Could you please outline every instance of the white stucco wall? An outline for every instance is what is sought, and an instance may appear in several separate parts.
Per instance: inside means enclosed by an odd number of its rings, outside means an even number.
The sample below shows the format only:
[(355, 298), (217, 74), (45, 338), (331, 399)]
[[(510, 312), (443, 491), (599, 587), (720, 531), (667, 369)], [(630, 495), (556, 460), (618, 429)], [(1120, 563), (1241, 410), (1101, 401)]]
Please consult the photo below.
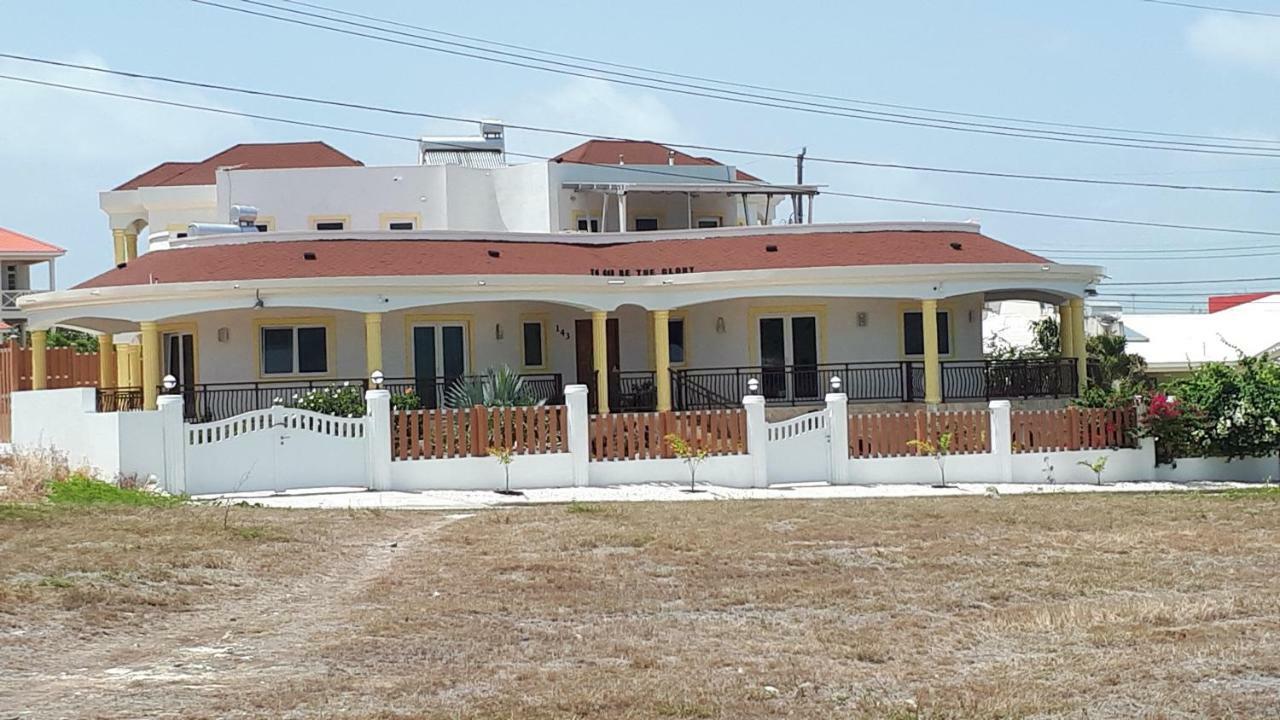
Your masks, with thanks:
[(141, 478), (162, 475), (163, 469), (160, 414), (156, 412), (95, 413), (95, 388), (69, 388), (53, 390), (14, 392), (12, 396), (13, 447), (17, 451), (39, 448), (50, 449), (66, 454), (71, 469), (87, 468), (103, 480), (113, 481), (120, 475), (136, 475)]

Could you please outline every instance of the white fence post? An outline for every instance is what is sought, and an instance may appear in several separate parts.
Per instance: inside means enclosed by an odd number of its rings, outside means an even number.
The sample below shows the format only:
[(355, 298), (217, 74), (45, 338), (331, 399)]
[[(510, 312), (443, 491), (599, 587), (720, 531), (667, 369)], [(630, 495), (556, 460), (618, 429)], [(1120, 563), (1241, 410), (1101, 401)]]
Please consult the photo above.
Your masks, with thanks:
[(186, 443), (184, 435), (184, 403), (182, 394), (167, 394), (159, 397), (157, 401), (157, 408), (161, 418), (161, 436), (163, 459), (163, 476), (160, 480), (160, 485), (168, 494), (179, 495), (186, 493), (185, 462)]
[(999, 483), (1013, 483), (1013, 462), (1011, 418), (1011, 403), (1007, 400), (995, 400), (989, 402), (990, 418), (990, 433), (991, 449), (996, 461)]
[(588, 389), (586, 385), (577, 384), (566, 386), (564, 391), (567, 410), (568, 445), (572, 460), (572, 479), (574, 487), (586, 487), (589, 483), (589, 464), (590, 460), (588, 398)]
[(768, 437), (767, 421), (765, 414), (765, 397), (758, 395), (748, 395), (743, 398), (743, 404), (746, 416), (747, 447), (752, 469), (752, 487), (763, 488), (768, 487), (767, 451)]
[(824, 396), (829, 416), (828, 421), (830, 463), (829, 482), (833, 484), (846, 484), (848, 480), (849, 463), (848, 396), (843, 393), (830, 393)]
[(382, 491), (390, 490), (390, 482), (392, 455), (393, 449), (392, 445), (390, 391), (382, 389), (366, 390), (365, 397), (367, 407), (366, 420), (366, 473), (367, 485), (371, 490)]

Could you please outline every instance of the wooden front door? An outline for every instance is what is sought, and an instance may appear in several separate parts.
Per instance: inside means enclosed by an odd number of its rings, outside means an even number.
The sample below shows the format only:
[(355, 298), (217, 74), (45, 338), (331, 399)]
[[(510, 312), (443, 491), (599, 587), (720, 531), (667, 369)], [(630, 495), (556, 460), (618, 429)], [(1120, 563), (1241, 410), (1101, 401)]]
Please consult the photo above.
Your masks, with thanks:
[[(594, 339), (592, 319), (580, 319), (575, 321), (575, 336), (577, 383), (586, 385), (594, 391), (595, 386), (593, 348)], [(619, 373), (620, 367), (619, 334), (618, 319), (611, 318), (606, 321), (606, 333), (607, 367), (609, 371), (609, 390), (611, 406), (615, 404), (621, 390)], [(596, 405), (593, 398), (588, 406), (594, 409)]]

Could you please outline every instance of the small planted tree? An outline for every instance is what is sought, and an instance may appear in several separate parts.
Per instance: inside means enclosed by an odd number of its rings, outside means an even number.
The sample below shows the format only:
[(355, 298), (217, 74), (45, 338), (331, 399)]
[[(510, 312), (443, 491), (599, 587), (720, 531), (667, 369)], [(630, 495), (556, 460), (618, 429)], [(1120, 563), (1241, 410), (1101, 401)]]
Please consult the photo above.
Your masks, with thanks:
[(926, 454), (932, 456), (938, 464), (940, 475), (940, 483), (932, 487), (941, 488), (947, 487), (945, 472), (945, 457), (950, 453), (952, 441), (954, 436), (951, 432), (941, 433), (935, 442), (925, 438), (920, 438), (908, 441), (907, 445), (921, 454)]
[(708, 451), (704, 448), (696, 446), (676, 434), (668, 434), (664, 438), (675, 456), (683, 461), (690, 473), (690, 487), (688, 492), (692, 493), (699, 492), (696, 488), (696, 473), (700, 464), (706, 460), (709, 455)]
[(1102, 475), (1107, 464), (1108, 456), (1100, 456), (1092, 461), (1087, 461), (1081, 460), (1076, 464), (1089, 468), (1095, 475), (1097, 485), (1102, 485)]
[(520, 493), (516, 491), (512, 491), (510, 487), (510, 466), (513, 461), (513, 452), (511, 448), (500, 446), (492, 446), (488, 448), (488, 454), (496, 460), (504, 470), (504, 489), (497, 491), (499, 494), (510, 495), (519, 495)]

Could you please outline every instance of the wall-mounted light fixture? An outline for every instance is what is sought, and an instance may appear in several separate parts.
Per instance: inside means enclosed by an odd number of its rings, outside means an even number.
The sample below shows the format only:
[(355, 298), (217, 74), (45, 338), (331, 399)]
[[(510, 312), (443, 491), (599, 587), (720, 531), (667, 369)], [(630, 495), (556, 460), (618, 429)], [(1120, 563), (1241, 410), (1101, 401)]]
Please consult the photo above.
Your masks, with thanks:
[(225, 327), (219, 327), (216, 333), (218, 343), (225, 343), (229, 342), (230, 337), (230, 333), (229, 328)]
[(495, 339), (499, 341), (503, 340), (504, 335), (502, 327), (500, 323), (495, 324)]
[(856, 313), (856, 323), (857, 327), (866, 327), (868, 324), (868, 313), (865, 311), (860, 311)]
[(723, 334), (726, 332), (726, 328), (725, 319), (721, 316), (717, 316), (715, 324), (715, 329), (717, 334)]

